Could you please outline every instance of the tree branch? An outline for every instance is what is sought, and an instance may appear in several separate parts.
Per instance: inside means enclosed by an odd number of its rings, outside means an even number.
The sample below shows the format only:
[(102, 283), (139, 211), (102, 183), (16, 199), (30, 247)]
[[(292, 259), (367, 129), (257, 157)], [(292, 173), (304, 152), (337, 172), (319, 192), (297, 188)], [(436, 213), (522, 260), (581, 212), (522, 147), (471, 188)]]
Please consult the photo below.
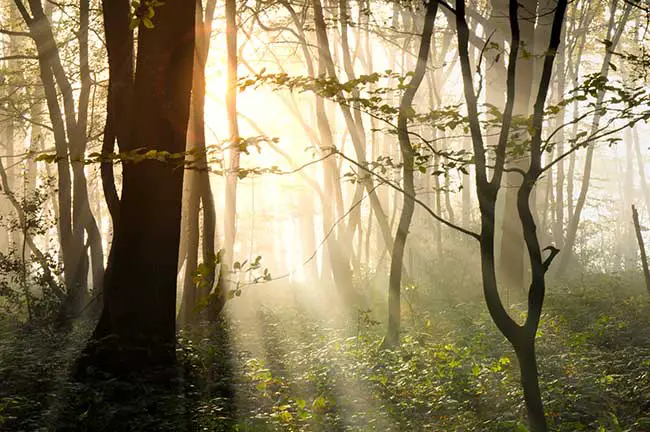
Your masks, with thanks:
[(330, 149), (332, 154), (336, 154), (370, 175), (375, 177), (383, 183), (387, 185), (411, 199), (418, 204), (435, 219), (447, 226), (454, 229), (475, 239), (480, 241), (480, 235), (472, 231), (457, 225), (443, 218), (437, 214), (425, 203), (416, 197), (406, 193), (403, 189), (386, 178), (364, 166), (358, 163), (358, 162), (342, 153), (337, 149)]

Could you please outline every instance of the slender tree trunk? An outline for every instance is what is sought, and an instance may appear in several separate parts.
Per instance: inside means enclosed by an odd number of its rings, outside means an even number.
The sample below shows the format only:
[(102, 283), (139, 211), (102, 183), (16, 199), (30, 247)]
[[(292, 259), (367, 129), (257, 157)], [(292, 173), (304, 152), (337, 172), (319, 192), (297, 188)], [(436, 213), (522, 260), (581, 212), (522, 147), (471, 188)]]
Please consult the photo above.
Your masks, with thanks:
[[(340, 183), (338, 179), (336, 163), (333, 158), (329, 157), (323, 163), (324, 181), (324, 196), (326, 201), (323, 202), (323, 222), (324, 234), (327, 238), (326, 243), (326, 249), (335, 285), (344, 298), (351, 295), (352, 285), (352, 272), (350, 268), (349, 255), (341, 246), (339, 241), (334, 232), (336, 229), (334, 217), (335, 203), (341, 201)], [(320, 0), (312, 0), (312, 6), (315, 16), (317, 43), (319, 53), (318, 64), (318, 75), (324, 75), (328, 73), (328, 65), (331, 61), (328, 43)], [(325, 108), (325, 102), (322, 97), (316, 95), (316, 114), (321, 146), (324, 153), (329, 153), (334, 146), (332, 132)]]
[(229, 166), (226, 178), (224, 228), (225, 244), (224, 264), (227, 272), (229, 272), (233, 262), (236, 230), (237, 187), (240, 162), (240, 140), (237, 113), (237, 83), (238, 79), (237, 72), (238, 61), (237, 56), (237, 13), (235, 0), (225, 0), (226, 25), (227, 63), (227, 79), (226, 102), (229, 130)]
[[(88, 294), (87, 284), (89, 260), (84, 237), (88, 234), (92, 260), (94, 285), (100, 290), (103, 274), (103, 251), (98, 228), (88, 202), (87, 184), (83, 163), (87, 140), (87, 128), (88, 108), (91, 84), (88, 60), (89, 0), (81, 0), (80, 7), (78, 39), (80, 88), (76, 98), (69, 80), (63, 67), (48, 15), (48, 11), (39, 0), (28, 0), (31, 15), (22, 0), (13, 0), (36, 44), (39, 60), (39, 70), (54, 134), (59, 178), (58, 191), (59, 225), (61, 252), (63, 258), (65, 282), (69, 295), (61, 312), (61, 318), (67, 321), (78, 316), (86, 301)], [(57, 87), (60, 92), (61, 106)]]
[[(203, 261), (210, 266), (214, 258), (214, 210), (207, 166), (204, 115), (205, 93), (205, 68), (210, 42), (211, 26), (216, 0), (209, 0), (206, 6), (206, 13), (204, 18), (200, 0), (197, 0), (196, 11), (196, 37), (190, 118), (188, 126), (188, 141), (187, 150), (190, 167), (186, 170), (184, 182), (183, 225), (181, 235), (181, 247), (180, 262), (185, 261), (185, 271), (183, 277), (183, 292), (177, 325), (182, 328), (195, 323), (198, 317), (197, 312), (201, 302), (207, 298), (214, 283), (215, 275), (212, 271), (199, 287), (194, 282), (194, 275), (198, 266), (200, 233), (200, 207), (203, 200), (203, 236), (204, 240)], [(210, 315), (217, 315), (225, 303), (224, 296), (216, 296), (209, 304)], [(206, 247), (207, 241), (211, 242), (211, 246)]]
[(546, 432), (548, 428), (544, 416), (534, 350), (535, 337), (541, 316), (545, 292), (545, 274), (558, 250), (549, 246), (550, 255), (543, 260), (530, 200), (533, 188), (542, 173), (542, 132), (545, 104), (548, 94), (555, 57), (558, 47), (567, 4), (567, 0), (559, 0), (555, 10), (547, 53), (545, 57), (533, 111), (529, 166), (521, 174), (523, 178), (517, 192), (517, 209), (531, 268), (532, 280), (528, 295), (528, 314), (524, 325), (519, 325), (510, 317), (499, 295), (495, 267), (495, 212), (497, 196), (502, 183), (506, 164), (507, 145), (512, 121), (516, 91), (515, 81), (516, 67), (521, 41), (518, 10), (521, 4), (515, 0), (510, 0), (508, 6), (511, 38), (507, 76), (507, 96), (499, 138), (495, 151), (495, 160), (490, 178), (488, 174), (487, 156), (479, 117), (477, 96), (475, 92), (468, 48), (470, 31), (465, 16), (465, 1), (456, 1), (456, 22), (460, 60), (476, 169), (476, 184), (481, 216), (481, 233), (477, 236), (480, 244), (483, 290), (488, 310), (495, 324), (515, 349), (520, 360), (525, 397), (531, 430), (535, 432)]
[[(525, 247), (523, 235), (517, 212), (517, 190), (522, 181), (521, 175), (516, 172), (506, 173), (506, 187), (504, 191), (504, 205), (498, 269), (503, 282), (503, 286), (508, 292), (523, 293), (525, 289), (524, 279), (525, 275), (524, 256)], [(527, 118), (531, 112), (531, 97), (533, 84), (536, 79), (535, 68), (535, 56), (534, 49), (536, 40), (535, 23), (537, 8), (537, 0), (526, 0), (521, 3), (521, 16), (520, 21), (521, 37), (524, 54), (517, 59), (517, 71), (515, 84), (516, 88), (514, 106), (514, 114)], [(528, 137), (528, 131), (520, 127), (511, 131), (511, 146), (517, 145), (521, 146)], [(526, 157), (518, 157), (508, 162), (513, 168), (524, 169), (529, 162)]]
[(636, 207), (632, 204), (632, 213), (635, 231), (640, 253), (641, 260), (646, 288), (650, 295), (650, 271), (648, 266), (648, 262), (643, 239), (640, 226), (638, 213)]
[(643, 156), (641, 152), (641, 145), (637, 128), (636, 125), (633, 129), (634, 149), (637, 162), (637, 166), (641, 188), (641, 189), (646, 207), (646, 211), (650, 216), (650, 188), (647, 181), (645, 170), (645, 161)]
[[(587, 149), (581, 187), (579, 195), (572, 217), (569, 221), (567, 231), (563, 252), (560, 256), (556, 270), (556, 275), (562, 275), (568, 267), (569, 259), (575, 245), (581, 213), (585, 205), (590, 184), (592, 166), (595, 147), (591, 144)], [(612, 3), (610, 19), (606, 39), (612, 42), (606, 48), (606, 52), (601, 66), (600, 75), (606, 78), (610, 69), (612, 56), (619, 42), (623, 32), (633, 5), (628, 3), (626, 5), (618, 25), (615, 19), (617, 0), (613, 0)], [(601, 108), (607, 91), (603, 89), (598, 92), (596, 103), (596, 108), (592, 122), (590, 134), (592, 135), (598, 130), (602, 116)]]
[(414, 179), (414, 151), (411, 144), (408, 128), (408, 115), (417, 91), (424, 77), (428, 60), (438, 2), (432, 1), (427, 4), (418, 58), (414, 74), (404, 94), (399, 108), (397, 131), (403, 165), (402, 172), (404, 193), (404, 202), (392, 251), (388, 294), (388, 330), (384, 343), (384, 347), (392, 347), (399, 344), (402, 269), (407, 236), (409, 231), (415, 205), (414, 198), (415, 194)]
[[(552, 230), (555, 243), (558, 248), (562, 248), (564, 236), (564, 215), (565, 211), (564, 206), (565, 198), (564, 193), (565, 179), (564, 160), (560, 160), (556, 166), (555, 197), (555, 204)], [(563, 100), (566, 89), (566, 29), (561, 38), (561, 44), (557, 56), (557, 71), (556, 75), (557, 85), (556, 87), (557, 91), (556, 100), (559, 102)], [(557, 115), (556, 123), (556, 128), (561, 128), (558, 134), (556, 148), (556, 155), (562, 155), (565, 151), (565, 133), (563, 125), (565, 120), (565, 112), (564, 105), (562, 105)]]

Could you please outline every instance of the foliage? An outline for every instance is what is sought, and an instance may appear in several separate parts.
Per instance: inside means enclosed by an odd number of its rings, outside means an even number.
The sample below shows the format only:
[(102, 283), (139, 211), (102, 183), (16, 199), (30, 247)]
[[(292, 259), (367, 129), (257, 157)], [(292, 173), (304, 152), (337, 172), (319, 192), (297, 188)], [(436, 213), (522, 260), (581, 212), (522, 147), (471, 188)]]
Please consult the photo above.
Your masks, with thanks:
[[(524, 430), (524, 411), (516, 358), (493, 325), (480, 300), (440, 305), (434, 287), (420, 286), (412, 307), (417, 317), (405, 320), (409, 325), (400, 347), (394, 350), (379, 350), (381, 330), (375, 310), (364, 308), (347, 315), (320, 320), (296, 308), (264, 308), (253, 315), (256, 322), (243, 321), (222, 322), (180, 334), (178, 353), (180, 367), (178, 378), (163, 388), (145, 382), (142, 377), (130, 382), (105, 378), (90, 385), (69, 382), (64, 375), (87, 330), (82, 326), (68, 336), (31, 327), (19, 328), (2, 319), (0, 352), (0, 427), (4, 430), (35, 430), (55, 420), (63, 431), (82, 425), (89, 430), (174, 430), (305, 431), (348, 430), (352, 431), (477, 430), (503, 431)], [(650, 378), (646, 359), (650, 357), (650, 305), (637, 274), (610, 275), (594, 274), (553, 285), (540, 328), (539, 346), (541, 381), (552, 431), (603, 430), (634, 431), (647, 430), (650, 413)], [(512, 305), (511, 313), (518, 314), (524, 306)]]

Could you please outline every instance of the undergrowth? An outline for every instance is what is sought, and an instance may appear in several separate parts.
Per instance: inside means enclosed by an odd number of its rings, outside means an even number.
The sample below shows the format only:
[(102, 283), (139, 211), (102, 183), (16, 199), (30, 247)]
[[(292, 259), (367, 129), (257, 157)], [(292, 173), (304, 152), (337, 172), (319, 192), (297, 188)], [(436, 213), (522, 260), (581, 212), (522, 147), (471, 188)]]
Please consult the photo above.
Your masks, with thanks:
[[(178, 379), (160, 388), (135, 379), (125, 382), (114, 379), (82, 384), (69, 380), (69, 370), (88, 330), (82, 325), (66, 336), (45, 328), (0, 321), (0, 430), (22, 431), (55, 430), (350, 431), (527, 431), (517, 362), (513, 352), (492, 323), (480, 300), (440, 304), (434, 286), (411, 286), (405, 291), (404, 328), (401, 346), (393, 350), (380, 350), (384, 330), (382, 309), (365, 306), (340, 314), (315, 316), (307, 309), (293, 305), (261, 307), (247, 319), (232, 319), (179, 334), (178, 356), (179, 362)], [(650, 431), (650, 302), (636, 275), (594, 275), (552, 286), (548, 294), (537, 342), (541, 386), (550, 428), (556, 431)], [(510, 305), (512, 316), (522, 315), (523, 305)]]

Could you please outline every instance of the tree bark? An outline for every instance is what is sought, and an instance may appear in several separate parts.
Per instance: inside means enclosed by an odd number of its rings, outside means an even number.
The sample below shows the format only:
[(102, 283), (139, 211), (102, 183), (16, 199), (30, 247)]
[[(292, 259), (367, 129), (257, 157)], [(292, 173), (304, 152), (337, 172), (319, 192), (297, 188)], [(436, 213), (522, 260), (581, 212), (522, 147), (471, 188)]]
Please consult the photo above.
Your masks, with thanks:
[[(227, 60), (227, 76), (226, 105), (229, 129), (229, 165), (226, 177), (224, 228), (225, 244), (224, 263), (226, 274), (228, 274), (233, 263), (236, 232), (237, 187), (240, 164), (240, 140), (237, 113), (237, 68), (238, 64), (237, 53), (237, 39), (236, 4), (235, 0), (225, 0)], [(226, 275), (226, 280), (230, 277)]]
[(520, 172), (523, 180), (517, 191), (517, 210), (531, 267), (532, 279), (528, 294), (528, 315), (523, 325), (517, 324), (509, 315), (499, 295), (495, 267), (495, 211), (497, 195), (501, 184), (506, 164), (506, 153), (513, 113), (515, 93), (515, 70), (521, 41), (517, 0), (510, 0), (508, 4), (511, 39), (507, 76), (507, 96), (498, 143), (495, 149), (495, 160), (491, 179), (488, 175), (486, 151), (478, 113), (478, 101), (475, 93), (468, 49), (469, 41), (469, 29), (465, 16), (465, 1), (456, 2), (456, 22), (460, 60), (476, 169), (476, 185), (481, 215), (481, 232), (479, 236), (483, 289), (488, 310), (497, 327), (515, 349), (520, 360), (525, 397), (531, 431), (544, 432), (548, 430), (544, 416), (534, 350), (535, 337), (540, 320), (545, 293), (545, 275), (558, 250), (549, 246), (550, 255), (543, 260), (530, 200), (533, 188), (542, 173), (542, 129), (544, 118), (544, 108), (550, 84), (554, 61), (558, 47), (567, 4), (567, 0), (559, 0), (554, 15), (547, 53), (545, 57), (533, 112), (531, 140), (529, 150), (530, 158), (527, 170)]
[[(200, 223), (201, 203), (203, 203), (203, 244), (202, 250), (203, 260), (211, 269), (215, 254), (214, 246), (215, 224), (214, 207), (207, 163), (204, 111), (205, 97), (205, 66), (209, 50), (213, 16), (216, 4), (216, 0), (208, 0), (204, 18), (200, 0), (197, 0), (196, 11), (196, 23), (197, 29), (194, 62), (190, 119), (188, 126), (188, 142), (187, 147), (189, 167), (186, 171), (184, 180), (183, 227), (181, 235), (181, 249), (180, 262), (185, 258), (185, 272), (183, 276), (183, 291), (178, 326), (182, 328), (196, 323), (201, 302), (207, 300), (215, 280), (215, 271), (211, 270), (207, 278), (198, 287), (193, 281), (199, 260)], [(225, 303), (225, 298), (217, 295), (208, 305), (209, 315), (217, 316)]]
[[(80, 373), (89, 365), (117, 374), (128, 374), (169, 368), (175, 361), (175, 330), (176, 280), (179, 247), (183, 170), (169, 161), (160, 161), (148, 159), (138, 163), (123, 161), (123, 184), (119, 215), (119, 223), (116, 229), (104, 282), (105, 301), (103, 314), (80, 365)], [(192, 78), (195, 31), (195, 2), (172, 0), (157, 8), (153, 30), (140, 25), (134, 91), (133, 124), (129, 141), (147, 150), (167, 151), (173, 154), (182, 154), (185, 150)], [(108, 11), (116, 5), (115, 1), (104, 5)]]

